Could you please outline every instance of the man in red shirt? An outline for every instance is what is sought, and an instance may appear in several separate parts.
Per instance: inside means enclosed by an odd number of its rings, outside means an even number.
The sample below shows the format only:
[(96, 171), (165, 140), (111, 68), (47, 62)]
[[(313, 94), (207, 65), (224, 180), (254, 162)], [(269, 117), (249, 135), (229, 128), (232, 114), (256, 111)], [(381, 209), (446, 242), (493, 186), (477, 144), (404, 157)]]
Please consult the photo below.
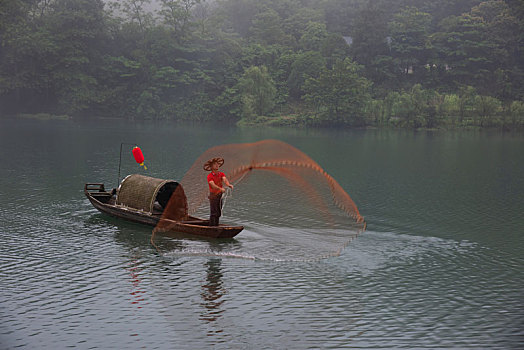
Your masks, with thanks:
[(210, 226), (219, 226), (219, 219), (221, 215), (222, 200), (222, 195), (225, 191), (224, 184), (232, 189), (233, 189), (234, 185), (230, 184), (227, 178), (224, 173), (219, 171), (219, 167), (221, 167), (224, 163), (224, 158), (214, 158), (204, 163), (204, 170), (211, 171), (208, 175), (207, 178), (210, 193), (208, 197), (210, 201)]

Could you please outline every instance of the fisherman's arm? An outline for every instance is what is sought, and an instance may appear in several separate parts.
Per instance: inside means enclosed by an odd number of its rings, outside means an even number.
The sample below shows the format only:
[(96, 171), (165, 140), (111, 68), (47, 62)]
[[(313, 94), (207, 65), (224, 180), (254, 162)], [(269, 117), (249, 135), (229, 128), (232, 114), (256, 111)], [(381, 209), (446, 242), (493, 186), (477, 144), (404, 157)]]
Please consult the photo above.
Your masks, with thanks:
[(228, 178), (224, 176), (223, 178), (222, 176), (223, 181), (226, 185), (227, 186), (231, 188), (232, 189), (235, 187), (231, 184), (230, 183), (228, 179), (226, 179)]
[(221, 192), (225, 192), (225, 189), (216, 185), (212, 179), (210, 182), (209, 180), (209, 183), (213, 189), (220, 190)]

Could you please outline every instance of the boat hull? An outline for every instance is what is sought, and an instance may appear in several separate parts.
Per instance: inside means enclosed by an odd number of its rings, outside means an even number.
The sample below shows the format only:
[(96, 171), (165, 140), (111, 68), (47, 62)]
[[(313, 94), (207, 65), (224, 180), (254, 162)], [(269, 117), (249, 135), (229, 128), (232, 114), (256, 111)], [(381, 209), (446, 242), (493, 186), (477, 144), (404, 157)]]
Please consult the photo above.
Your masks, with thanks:
[(149, 213), (139, 210), (114, 204), (111, 193), (103, 191), (97, 192), (91, 192), (85, 187), (84, 193), (94, 207), (101, 212), (115, 217), (138, 223), (156, 227), (155, 232), (162, 233), (180, 233), (188, 235), (212, 238), (233, 238), (245, 228), (242, 226), (232, 226), (221, 224), (218, 226), (209, 226), (209, 220), (206, 220), (190, 216), (188, 221), (177, 221), (161, 218), (161, 214)]

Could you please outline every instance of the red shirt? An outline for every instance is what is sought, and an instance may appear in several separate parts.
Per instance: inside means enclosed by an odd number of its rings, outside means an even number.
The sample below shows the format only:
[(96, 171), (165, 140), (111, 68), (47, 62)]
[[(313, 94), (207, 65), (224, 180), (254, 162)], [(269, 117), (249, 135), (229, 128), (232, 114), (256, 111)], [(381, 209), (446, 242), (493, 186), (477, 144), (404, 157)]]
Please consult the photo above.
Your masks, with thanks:
[(212, 172), (209, 174), (208, 173), (207, 180), (209, 185), (209, 189), (211, 193), (218, 194), (222, 191), (212, 188), (211, 184), (209, 184), (210, 181), (213, 181), (218, 187), (222, 187), (222, 178), (226, 176), (225, 175), (223, 172), (218, 172), (215, 174), (216, 173)]

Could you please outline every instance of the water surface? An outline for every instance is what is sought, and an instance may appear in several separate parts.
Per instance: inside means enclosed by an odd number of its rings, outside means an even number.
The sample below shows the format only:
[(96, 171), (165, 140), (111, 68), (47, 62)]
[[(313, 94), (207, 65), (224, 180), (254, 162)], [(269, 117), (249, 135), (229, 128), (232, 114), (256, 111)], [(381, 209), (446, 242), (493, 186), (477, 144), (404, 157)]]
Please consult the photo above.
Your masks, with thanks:
[[(150, 349), (397, 348), (520, 348), (524, 346), (524, 190), (523, 135), (488, 132), (441, 132), (242, 129), (231, 127), (143, 123), (4, 121), (0, 121), (0, 331), (0, 348), (146, 348)], [(108, 188), (117, 184), (120, 142), (138, 143), (143, 150), (150, 177), (181, 179), (197, 157), (209, 147), (227, 143), (252, 142), (270, 138), (282, 140), (302, 150), (321, 165), (351, 195), (369, 226), (337, 256), (326, 258), (316, 256), (301, 227), (286, 225), (278, 217), (294, 216), (282, 210), (280, 193), (243, 193), (240, 185), (228, 201), (225, 220), (242, 223), (247, 227), (235, 240), (219, 241), (159, 238), (160, 253), (150, 244), (151, 228), (114, 219), (97, 212), (82, 194), (84, 182), (104, 182)], [(142, 171), (133, 161), (123, 157), (121, 175)], [(335, 234), (352, 235), (351, 230), (342, 228)], [(292, 204), (286, 203), (286, 210), (293, 211)]]

